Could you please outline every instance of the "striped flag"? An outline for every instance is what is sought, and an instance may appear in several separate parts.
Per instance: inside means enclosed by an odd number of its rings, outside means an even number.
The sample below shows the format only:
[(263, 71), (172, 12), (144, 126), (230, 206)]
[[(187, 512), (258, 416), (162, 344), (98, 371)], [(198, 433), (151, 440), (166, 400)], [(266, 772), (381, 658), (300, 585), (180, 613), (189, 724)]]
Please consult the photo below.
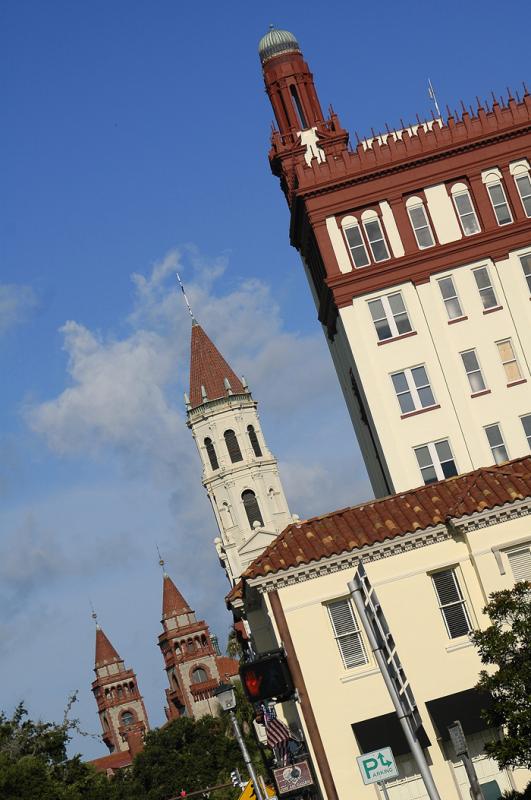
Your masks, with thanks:
[(289, 762), (289, 741), (294, 738), (289, 729), (282, 721), (278, 719), (274, 707), (270, 707), (264, 704), (262, 707), (263, 718), (266, 731), (267, 744), (274, 752), (279, 766), (286, 766)]

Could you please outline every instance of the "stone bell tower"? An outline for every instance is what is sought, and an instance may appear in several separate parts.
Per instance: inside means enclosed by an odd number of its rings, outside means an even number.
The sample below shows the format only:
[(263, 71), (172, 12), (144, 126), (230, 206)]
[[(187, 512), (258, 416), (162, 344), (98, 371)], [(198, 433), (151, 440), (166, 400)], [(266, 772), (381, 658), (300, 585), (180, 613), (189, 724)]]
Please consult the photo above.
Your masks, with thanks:
[(256, 403), (244, 379), (238, 378), (199, 324), (193, 319), (191, 338), (190, 394), (185, 396), (187, 411), (187, 423), (195, 439), (203, 465), (203, 483), (209, 496), (219, 529), (220, 535), (215, 540), (217, 552), (232, 586), (244, 570), (292, 520), (279, 476), (277, 461), (268, 448), (261, 429)]

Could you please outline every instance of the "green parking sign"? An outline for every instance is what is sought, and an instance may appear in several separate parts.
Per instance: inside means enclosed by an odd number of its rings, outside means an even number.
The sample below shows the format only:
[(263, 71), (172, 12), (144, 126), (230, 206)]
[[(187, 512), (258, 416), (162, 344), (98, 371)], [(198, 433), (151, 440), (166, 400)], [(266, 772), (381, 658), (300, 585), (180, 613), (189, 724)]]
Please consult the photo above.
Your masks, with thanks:
[(388, 780), (397, 777), (399, 773), (396, 764), (392, 751), (390, 747), (384, 747), (377, 750), (362, 755), (357, 758), (358, 765), (365, 785)]

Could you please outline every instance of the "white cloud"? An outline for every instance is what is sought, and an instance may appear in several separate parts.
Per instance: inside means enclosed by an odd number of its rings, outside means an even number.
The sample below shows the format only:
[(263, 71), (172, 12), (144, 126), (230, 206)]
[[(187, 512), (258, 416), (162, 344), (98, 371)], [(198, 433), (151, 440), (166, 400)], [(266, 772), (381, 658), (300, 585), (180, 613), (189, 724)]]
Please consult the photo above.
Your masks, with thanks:
[(10, 329), (26, 320), (30, 312), (37, 305), (37, 299), (34, 291), (30, 286), (13, 284), (0, 284), (0, 336), (4, 335)]

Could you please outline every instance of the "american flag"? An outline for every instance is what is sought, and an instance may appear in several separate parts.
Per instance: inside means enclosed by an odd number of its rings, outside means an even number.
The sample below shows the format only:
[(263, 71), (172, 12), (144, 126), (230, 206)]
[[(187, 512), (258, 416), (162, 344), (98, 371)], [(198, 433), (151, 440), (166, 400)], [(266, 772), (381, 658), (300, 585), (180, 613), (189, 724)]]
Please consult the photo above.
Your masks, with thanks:
[(290, 757), (289, 747), (288, 743), (293, 737), (289, 729), (282, 721), (278, 719), (274, 707), (263, 704), (262, 708), (263, 718), (266, 731), (267, 745), (274, 751), (279, 766), (285, 766), (289, 763)]

